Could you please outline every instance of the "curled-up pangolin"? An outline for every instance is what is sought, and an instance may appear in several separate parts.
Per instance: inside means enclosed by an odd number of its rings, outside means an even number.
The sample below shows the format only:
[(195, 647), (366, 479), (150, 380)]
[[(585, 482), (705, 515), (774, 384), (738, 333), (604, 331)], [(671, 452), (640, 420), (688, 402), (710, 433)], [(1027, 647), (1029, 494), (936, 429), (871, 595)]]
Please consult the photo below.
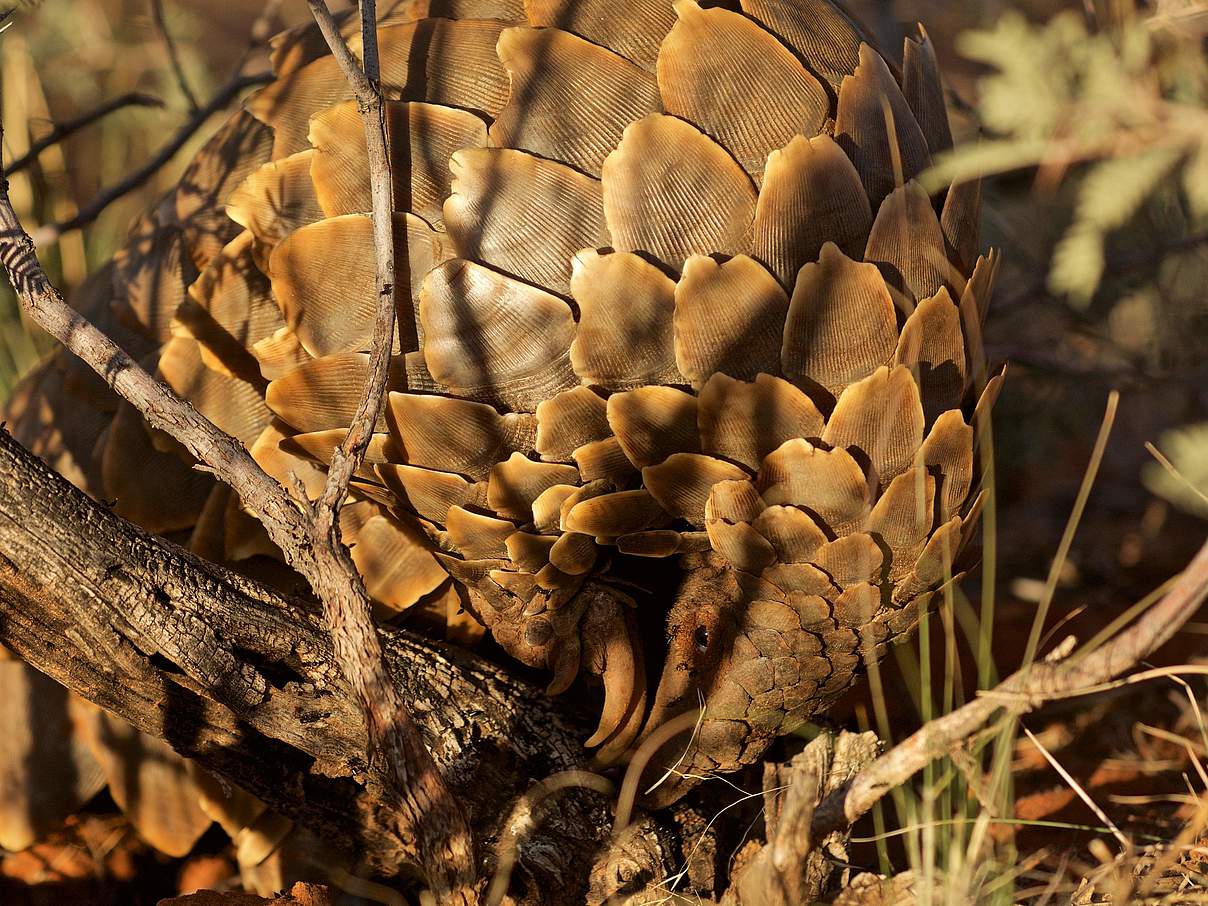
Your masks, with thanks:
[[(580, 677), (603, 681), (603, 716), (588, 744), (614, 760), (680, 712), (705, 706), (692, 741), (663, 750), (679, 772), (650, 796), (651, 805), (672, 801), (706, 772), (735, 770), (843, 693), (861, 662), (913, 628), (971, 531), (976, 380), (984, 370), (978, 335), (998, 262), (978, 255), (979, 188), (962, 184), (931, 198), (914, 180), (951, 142), (935, 57), (924, 32), (907, 41), (900, 74), (838, 5), (822, 0), (747, 0), (703, 7), (693, 0), (452, 0), (439, 8), (415, 0), (390, 6), (378, 30), (394, 177), (398, 326), (388, 402), (341, 524), (372, 595), (388, 613), (414, 608), (466, 623), (463, 605), (510, 655), (549, 672), (555, 694)], [(315, 492), (362, 392), (376, 299), (365, 145), (358, 113), (342, 74), (311, 28), (284, 35), (274, 49), (275, 81), (254, 94), (193, 171), (197, 185), (224, 182), (225, 217), (188, 185), (141, 222), (113, 267), (113, 308), (119, 320), (162, 343), (155, 361), (164, 379), (248, 447), (269, 473)], [(140, 434), (120, 409), (98, 454), (106, 496), (173, 531), (194, 525), (195, 548), (234, 561), (272, 550), (225, 490), (209, 491), (185, 468), (172, 505), (137, 504), (152, 493), (139, 464), (174, 453), (167, 438)], [(638, 627), (665, 623), (665, 641)]]

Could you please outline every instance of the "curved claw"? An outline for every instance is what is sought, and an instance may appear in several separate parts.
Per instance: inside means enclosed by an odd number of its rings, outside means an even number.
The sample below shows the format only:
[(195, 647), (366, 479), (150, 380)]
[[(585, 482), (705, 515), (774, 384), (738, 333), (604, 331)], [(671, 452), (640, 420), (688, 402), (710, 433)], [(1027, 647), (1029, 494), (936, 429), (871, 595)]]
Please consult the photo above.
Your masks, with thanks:
[(561, 640), (563, 644), (559, 646), (552, 666), (554, 674), (546, 690), (548, 695), (555, 696), (565, 692), (571, 685), (578, 674), (581, 661), (581, 645), (577, 636), (573, 634)]
[(614, 761), (629, 748), (641, 729), (646, 707), (646, 683), (643, 654), (635, 620), (627, 608), (613, 600), (610, 607), (605, 608), (598, 605), (590, 609), (583, 627), (584, 638), (593, 649), (592, 668), (602, 676), (606, 696), (597, 731), (584, 743), (588, 747), (601, 746), (596, 755), (596, 762), (607, 763)]

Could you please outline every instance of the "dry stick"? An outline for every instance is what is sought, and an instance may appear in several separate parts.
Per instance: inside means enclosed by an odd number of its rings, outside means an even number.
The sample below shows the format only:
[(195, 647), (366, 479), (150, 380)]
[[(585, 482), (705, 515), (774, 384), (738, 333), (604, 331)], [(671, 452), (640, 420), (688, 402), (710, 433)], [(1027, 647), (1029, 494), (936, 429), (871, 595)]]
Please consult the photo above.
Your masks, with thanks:
[(55, 124), (51, 132), (31, 145), (29, 151), (6, 168), (6, 174), (11, 175), (21, 171), (29, 166), (48, 148), (62, 141), (67, 137), (118, 110), (133, 106), (162, 108), (165, 104), (160, 98), (141, 92), (128, 92), (104, 102), (93, 109), (79, 116)]
[(1035, 663), (1008, 678), (993, 690), (945, 716), (933, 720), (857, 775), (849, 785), (827, 797), (814, 815), (812, 839), (819, 839), (827, 833), (848, 827), (873, 807), (884, 795), (973, 734), (1000, 708), (1012, 715), (1023, 714), (1067, 693), (1105, 682), (1130, 669), (1173, 636), (1208, 597), (1208, 545), (1207, 541), (1161, 600), (1133, 626), (1081, 660)]
[(163, 5), (163, 0), (151, 0), (153, 20), (160, 37), (164, 45), (179, 89), (185, 98), (191, 113), (195, 113), (200, 109), (195, 95), (189, 85), (180, 60), (175, 42), (167, 26)]
[(352, 476), (364, 458), (384, 399), (395, 330), (395, 285), (392, 183), (386, 133), (385, 109), (379, 86), (375, 0), (360, 0), (365, 70), (356, 62), (324, 0), (307, 0), (317, 24), (354, 93), (364, 123), (372, 207), (377, 304), (367, 384), (343, 443), (333, 454), (325, 487), (314, 509), (314, 531), (318, 548), (331, 552), (330, 560), (343, 580), (322, 598), (338, 657), (365, 710), (373, 740), (383, 747), (396, 781), (404, 825), (415, 834), (421, 864), (439, 901), (452, 903), (477, 903), (473, 838), (465, 814), (441, 778), (400, 695), (388, 679), (362, 580), (340, 538), (338, 511)]
[(272, 75), (266, 72), (232, 78), (202, 107), (198, 110), (148, 162), (118, 183), (100, 192), (72, 217), (65, 221), (44, 226), (35, 231), (33, 239), (36, 245), (41, 246), (55, 242), (64, 234), (92, 223), (109, 205), (142, 185), (164, 166), (213, 114), (225, 108), (245, 89), (271, 81)]

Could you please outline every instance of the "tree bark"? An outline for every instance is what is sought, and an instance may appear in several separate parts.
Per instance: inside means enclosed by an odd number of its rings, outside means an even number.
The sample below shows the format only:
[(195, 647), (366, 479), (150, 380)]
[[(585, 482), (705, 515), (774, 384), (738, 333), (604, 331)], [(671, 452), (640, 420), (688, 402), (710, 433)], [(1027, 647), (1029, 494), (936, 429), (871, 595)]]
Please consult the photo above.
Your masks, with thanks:
[[(156, 736), (352, 854), (368, 871), (387, 876), (398, 873), (415, 842), (400, 839), (397, 822), (380, 794), (391, 787), (378, 758), (366, 763), (366, 732), (361, 710), (339, 670), (317, 606), (283, 596), (140, 530), (91, 500), (0, 430), (0, 642), (78, 694)], [(382, 628), (387, 667), (445, 780), (488, 844), (495, 839), (512, 802), (532, 784), (558, 771), (577, 769), (585, 759), (581, 742), (590, 732), (590, 717), (571, 713), (537, 689), (474, 654), (441, 646), (405, 631)], [(604, 796), (573, 789), (549, 804), (537, 837), (520, 842), (518, 872), (532, 902), (554, 902), (585, 883), (595, 850), (607, 839), (609, 825)]]

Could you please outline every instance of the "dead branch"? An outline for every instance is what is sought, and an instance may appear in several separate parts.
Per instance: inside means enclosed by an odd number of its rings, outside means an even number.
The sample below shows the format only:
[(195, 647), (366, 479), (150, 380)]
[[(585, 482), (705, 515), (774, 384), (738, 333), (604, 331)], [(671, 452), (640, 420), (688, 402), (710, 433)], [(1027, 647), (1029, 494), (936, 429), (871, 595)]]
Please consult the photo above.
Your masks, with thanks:
[(810, 829), (817, 805), (872, 760), (879, 744), (874, 733), (851, 734), (844, 731), (836, 737), (828, 733), (820, 734), (787, 764), (765, 764), (763, 783), (766, 844), (743, 864), (721, 902), (721, 906), (788, 906), (817, 902), (824, 892), (834, 864), (846, 862), (846, 828), (820, 835)]
[(48, 148), (62, 141), (71, 135), (116, 111), (132, 106), (161, 108), (165, 105), (160, 98), (141, 92), (128, 92), (104, 102), (92, 109), (76, 117), (55, 124), (50, 133), (32, 144), (27, 153), (11, 163), (6, 169), (8, 176), (17, 173), (27, 168)]
[(811, 836), (817, 840), (829, 832), (848, 827), (873, 807), (883, 796), (978, 731), (1000, 709), (1013, 716), (1024, 714), (1054, 699), (1110, 680), (1135, 666), (1174, 635), (1187, 622), (1208, 596), (1208, 545), (1207, 541), (1162, 599), (1130, 628), (1088, 654), (1057, 661), (1036, 663), (1016, 673), (995, 688), (949, 714), (928, 723), (858, 774), (848, 786), (829, 795), (814, 813)]
[[(392, 877), (413, 861), (414, 843), (392, 810), (392, 778), (382, 760), (368, 760), (364, 713), (343, 682), (335, 650), (313, 605), (281, 595), (136, 528), (82, 493), (0, 430), (0, 642), (65, 686), (174, 747), (328, 840), (338, 852), (356, 858), (360, 871)], [(552, 772), (574, 770), (585, 760), (581, 742), (595, 722), (482, 658), (386, 627), (381, 630), (389, 681), (417, 717), (419, 731), (448, 782), (489, 843), (512, 833), (505, 820), (517, 798)], [(518, 903), (559, 905), (584, 888), (596, 848), (609, 837), (607, 798), (584, 790), (568, 790), (543, 801), (541, 823), (514, 848), (499, 843), (500, 858), (517, 857)]]
[(117, 183), (101, 191), (73, 216), (65, 221), (40, 227), (34, 234), (34, 241), (38, 247), (55, 242), (64, 234), (90, 224), (112, 203), (141, 186), (173, 158), (180, 149), (205, 123), (215, 113), (224, 109), (247, 88), (267, 83), (273, 77), (268, 72), (234, 77), (218, 90), (210, 100), (188, 119), (148, 162)]

